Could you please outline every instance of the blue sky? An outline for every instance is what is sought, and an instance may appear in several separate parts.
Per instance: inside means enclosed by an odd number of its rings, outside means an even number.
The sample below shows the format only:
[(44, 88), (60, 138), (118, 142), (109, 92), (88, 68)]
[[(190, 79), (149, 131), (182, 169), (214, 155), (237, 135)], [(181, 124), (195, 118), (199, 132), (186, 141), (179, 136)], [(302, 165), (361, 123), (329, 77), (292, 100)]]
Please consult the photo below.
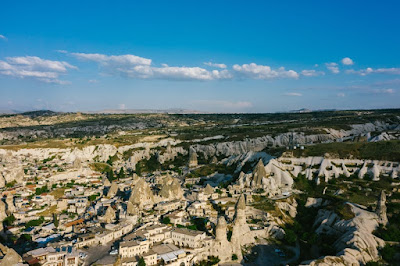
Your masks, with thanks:
[(215, 112), (267, 112), (286, 111), (303, 108), (318, 109), (400, 108), (400, 21), (398, 17), (400, 5), (397, 1), (263, 1), (32, 1), (2, 1), (0, 15), (0, 110), (17, 110), (50, 109), (60, 111), (81, 111), (111, 109), (156, 109), (181, 108)]

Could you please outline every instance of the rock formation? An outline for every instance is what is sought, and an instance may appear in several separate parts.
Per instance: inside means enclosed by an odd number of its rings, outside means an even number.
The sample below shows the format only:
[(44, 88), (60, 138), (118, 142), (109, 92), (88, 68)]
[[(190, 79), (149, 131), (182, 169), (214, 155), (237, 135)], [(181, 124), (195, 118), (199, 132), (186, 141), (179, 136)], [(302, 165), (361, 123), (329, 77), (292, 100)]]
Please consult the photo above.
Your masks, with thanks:
[(153, 206), (155, 202), (154, 201), (154, 196), (152, 191), (150, 187), (146, 181), (144, 179), (140, 178), (135, 185), (135, 186), (132, 191), (129, 200), (132, 204), (136, 205), (140, 208), (138, 209), (143, 209), (144, 206), (149, 205)]
[(111, 206), (109, 206), (106, 211), (105, 215), (102, 218), (102, 220), (106, 223), (110, 223), (114, 222), (115, 218), (116, 218), (116, 214), (114, 210)]
[(132, 202), (128, 201), (127, 206), (127, 214), (132, 216), (133, 215), (137, 215), (139, 214), (139, 210), (138, 206), (133, 204)]
[(338, 236), (338, 239), (334, 242), (333, 247), (337, 252), (337, 256), (326, 256), (307, 263), (309, 265), (364, 265), (370, 261), (375, 261), (379, 259), (379, 254), (378, 249), (383, 247), (385, 243), (383, 240), (373, 235), (372, 233), (378, 226), (378, 218), (377, 214), (359, 208), (352, 204), (347, 203), (355, 217), (348, 220), (341, 220), (334, 212), (323, 209), (319, 210), (318, 214), (313, 226), (317, 234), (323, 233), (325, 234)]
[(209, 195), (213, 193), (214, 192), (214, 188), (208, 183), (204, 189), (204, 193), (207, 195)]
[(383, 225), (387, 225), (388, 223), (387, 213), (386, 210), (387, 210), (386, 205), (386, 195), (384, 191), (382, 190), (379, 197), (376, 209), (376, 213), (378, 216), (378, 222)]
[(111, 183), (108, 178), (104, 177), (103, 182), (104, 187), (110, 187), (111, 185)]
[(246, 208), (244, 195), (242, 194), (239, 198), (236, 205), (236, 209), (235, 218), (233, 224), (231, 241), (232, 245), (233, 253), (238, 256), (239, 262), (242, 258), (242, 254), (241, 247), (245, 245), (250, 244), (255, 242), (254, 236), (252, 235), (249, 227), (246, 221), (246, 214), (245, 212)]
[(189, 159), (188, 166), (191, 167), (196, 167), (198, 165), (197, 154), (195, 150), (194, 152), (194, 150), (190, 148), (189, 153)]
[(291, 189), (293, 184), (293, 180), (289, 172), (285, 170), (283, 165), (278, 161), (272, 158), (265, 167), (263, 163), (261, 159), (260, 159), (254, 169), (253, 174), (246, 174), (242, 172), (240, 174), (237, 182), (241, 189), (247, 188), (258, 189), (262, 189), (271, 197)]
[(232, 257), (232, 246), (230, 242), (228, 241), (227, 236), (227, 224), (225, 219), (222, 215), (220, 218), (219, 216), (218, 222), (216, 228), (216, 236), (213, 245), (211, 249), (211, 255), (215, 256), (219, 258), (221, 263), (228, 262), (226, 261), (231, 261)]
[(261, 159), (260, 159), (257, 164), (253, 172), (253, 176), (252, 187), (261, 188), (263, 184), (263, 179), (267, 177), (267, 174), (265, 170), (265, 167)]
[(10, 215), (15, 212), (16, 212), (16, 209), (14, 203), (14, 197), (12, 195), (8, 195), (6, 199), (7, 209), (8, 215)]
[(73, 163), (73, 167), (76, 169), (80, 169), (82, 167), (82, 163), (80, 159), (78, 158), (76, 158)]
[(2, 173), (0, 171), (0, 188), (4, 188), (6, 184), (6, 181)]
[(0, 266), (4, 266), (17, 265), (18, 263), (22, 263), (22, 261), (23, 261), (21, 257), (14, 249), (10, 248), (7, 247), (1, 244), (0, 245), (0, 255), (2, 258), (0, 261)]
[(164, 178), (163, 179), (161, 185), (160, 196), (169, 200), (182, 199), (183, 197), (183, 191), (180, 184), (179, 179), (171, 177), (169, 174)]
[(109, 190), (107, 194), (107, 197), (112, 198), (117, 194), (118, 190), (118, 183), (117, 185), (116, 181), (113, 181)]
[[(0, 221), (2, 221), (7, 217), (6, 210), (6, 205), (0, 198)], [(4, 230), (3, 229), (3, 224), (4, 223), (0, 222), (0, 231)]]

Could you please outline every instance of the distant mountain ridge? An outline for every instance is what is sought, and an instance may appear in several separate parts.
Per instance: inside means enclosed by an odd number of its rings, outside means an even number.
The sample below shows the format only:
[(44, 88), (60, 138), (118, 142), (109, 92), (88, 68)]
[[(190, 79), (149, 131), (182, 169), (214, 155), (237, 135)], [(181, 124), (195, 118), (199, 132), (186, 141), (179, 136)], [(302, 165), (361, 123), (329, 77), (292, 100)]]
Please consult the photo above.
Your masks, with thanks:
[(175, 114), (195, 114), (208, 113), (206, 112), (202, 112), (194, 110), (184, 109), (106, 109), (107, 110), (81, 112), (83, 113), (94, 114), (135, 114), (154, 113)]

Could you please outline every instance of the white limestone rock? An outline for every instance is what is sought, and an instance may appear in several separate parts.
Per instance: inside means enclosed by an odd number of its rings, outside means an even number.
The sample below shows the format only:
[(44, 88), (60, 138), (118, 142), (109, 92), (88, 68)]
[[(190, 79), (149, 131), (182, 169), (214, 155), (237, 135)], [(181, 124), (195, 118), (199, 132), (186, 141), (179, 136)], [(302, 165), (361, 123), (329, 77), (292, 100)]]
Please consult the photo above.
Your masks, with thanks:
[(107, 197), (112, 198), (117, 194), (118, 190), (119, 190), (118, 185), (116, 181), (113, 181), (107, 194)]
[(149, 185), (144, 179), (140, 178), (135, 185), (131, 193), (131, 195), (129, 199), (130, 202), (139, 207), (139, 209), (143, 209), (143, 207), (147, 205), (152, 206), (154, 205), (155, 201), (153, 193)]
[(17, 265), (20, 263), (22, 264), (23, 261), (21, 257), (14, 249), (10, 248), (7, 247), (1, 244), (0, 245), (0, 249), (2, 258), (0, 261), (0, 266), (4, 266)]
[(164, 178), (163, 179), (161, 185), (160, 196), (169, 200), (183, 199), (183, 191), (180, 184), (179, 179), (171, 177), (169, 174)]

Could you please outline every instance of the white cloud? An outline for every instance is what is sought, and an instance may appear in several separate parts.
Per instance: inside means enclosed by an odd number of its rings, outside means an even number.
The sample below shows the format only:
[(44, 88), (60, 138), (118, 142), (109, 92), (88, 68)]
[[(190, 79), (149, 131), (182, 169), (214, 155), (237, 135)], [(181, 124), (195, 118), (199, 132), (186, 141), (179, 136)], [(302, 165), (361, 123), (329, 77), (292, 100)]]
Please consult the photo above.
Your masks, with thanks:
[(65, 50), (56, 50), (56, 52), (64, 54), (67, 54), (69, 52)]
[(76, 53), (72, 53), (70, 54), (74, 56), (77, 58), (82, 60), (93, 61), (99, 63), (103, 65), (128, 66), (141, 65), (150, 65), (152, 61), (153, 60), (129, 54), (125, 55), (113, 55), (109, 56), (102, 54), (98, 54)]
[(341, 61), (343, 65), (353, 65), (354, 63), (352, 59), (348, 57), (346, 57), (341, 60)]
[(203, 81), (221, 79), (228, 79), (233, 76), (226, 70), (221, 71), (217, 70), (209, 71), (203, 68), (197, 67), (173, 67), (167, 66), (159, 67), (155, 67), (140, 65), (132, 68), (126, 69), (120, 69), (118, 70), (120, 73), (129, 77), (136, 78), (151, 79), (149, 78), (159, 79), (182, 80), (196, 80)]
[(346, 73), (349, 74), (357, 74), (363, 76), (373, 73), (375, 71), (371, 68), (367, 68), (365, 69), (357, 70), (349, 69), (351, 70), (346, 70)]
[(204, 66), (205, 65), (212, 67), (215, 67), (223, 69), (226, 69), (227, 67), (227, 65), (225, 64), (220, 63), (204, 62)]
[(303, 95), (300, 93), (292, 92), (288, 92), (283, 94), (286, 96), (293, 96), (300, 97)]
[(373, 91), (374, 93), (389, 94), (394, 94), (396, 91), (394, 89), (388, 88), (390, 89), (377, 89)]
[(222, 109), (236, 110), (240, 109), (244, 109), (252, 107), (253, 105), (251, 102), (247, 101), (237, 101), (237, 102), (221, 100), (197, 100), (199, 101), (195, 101), (195, 103), (201, 105), (202, 107)]
[(25, 66), (29, 68), (29, 69), (46, 70), (57, 72), (66, 72), (67, 68), (76, 69), (78, 68), (74, 66), (73, 66), (66, 62), (62, 61), (55, 61), (42, 59), (38, 57), (34, 56), (27, 56), (23, 57), (7, 57), (6, 60), (10, 63), (16, 65)]
[(3, 35), (0, 34), (0, 39), (7, 40), (7, 38)]
[(119, 109), (124, 110), (126, 109), (126, 105), (124, 103), (120, 103), (122, 104), (119, 104)]
[(156, 67), (151, 65), (152, 61), (153, 60), (133, 55), (111, 55), (111, 56), (99, 54), (72, 53), (72, 55), (79, 59), (93, 61), (98, 63), (103, 67), (105, 71), (113, 74), (117, 74), (131, 78), (152, 79), (189, 80), (197, 80), (204, 81), (208, 80), (225, 79), (231, 78), (233, 76), (226, 70), (214, 70), (210, 71), (200, 67), (184, 67), (170, 66), (166, 64), (162, 64), (161, 67)]
[(327, 63), (325, 64), (328, 70), (329, 70), (334, 74), (338, 74), (340, 72), (339, 69), (338, 64), (333, 62), (331, 63)]
[(321, 71), (311, 70), (302, 70), (301, 73), (303, 76), (311, 77), (316, 76), (325, 75), (325, 72)]
[(374, 69), (369, 67), (365, 69), (355, 70), (351, 69), (346, 71), (346, 73), (351, 74), (357, 74), (363, 76), (365, 76), (374, 73), (389, 74), (396, 75), (400, 75), (400, 68), (382, 68)]
[(380, 68), (373, 71), (376, 73), (391, 74), (397, 75), (400, 75), (400, 68)]
[(7, 57), (5, 62), (0, 60), (0, 75), (11, 76), (19, 78), (32, 78), (48, 83), (67, 84), (67, 81), (62, 81), (58, 79), (59, 75), (66, 73), (68, 69), (76, 69), (78, 68), (66, 62), (62, 61), (55, 61), (42, 59), (38, 57), (34, 56), (26, 56), (22, 57)]
[(296, 71), (290, 70), (285, 70), (285, 68), (281, 67), (276, 70), (272, 70), (271, 67), (262, 65), (258, 65), (254, 63), (249, 63), (251, 64), (246, 64), (240, 65), (236, 64), (233, 66), (233, 70), (245, 77), (257, 79), (263, 79), (286, 78), (293, 78), (298, 79), (299, 75)]
[(90, 83), (98, 83), (99, 81), (95, 79), (92, 79), (87, 81)]
[(343, 93), (339, 93), (338, 92), (337, 97), (345, 97), (345, 94)]

